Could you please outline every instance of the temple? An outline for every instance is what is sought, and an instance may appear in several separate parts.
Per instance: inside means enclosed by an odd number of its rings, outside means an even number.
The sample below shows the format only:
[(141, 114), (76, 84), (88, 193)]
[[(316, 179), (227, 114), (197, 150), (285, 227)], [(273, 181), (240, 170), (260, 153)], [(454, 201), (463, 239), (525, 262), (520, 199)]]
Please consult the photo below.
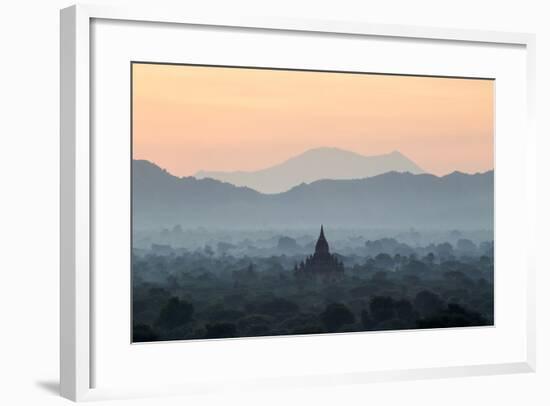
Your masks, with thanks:
[(343, 263), (338, 259), (336, 255), (330, 253), (329, 246), (324, 234), (323, 226), (321, 226), (320, 234), (316, 244), (314, 254), (308, 257), (298, 265), (296, 263), (294, 270), (296, 276), (302, 278), (318, 278), (324, 280), (332, 280), (339, 279), (343, 275), (344, 269)]

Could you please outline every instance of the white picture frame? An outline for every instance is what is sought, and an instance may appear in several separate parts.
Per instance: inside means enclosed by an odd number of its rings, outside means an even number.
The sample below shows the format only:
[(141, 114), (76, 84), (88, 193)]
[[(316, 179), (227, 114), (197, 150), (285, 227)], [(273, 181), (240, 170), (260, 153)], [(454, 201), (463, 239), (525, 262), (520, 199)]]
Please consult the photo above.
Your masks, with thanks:
[[(91, 25), (93, 20), (164, 23), (272, 30), (282, 30), (288, 32), (314, 32), (320, 34), (346, 34), (362, 36), (422, 39), (464, 43), (511, 44), (525, 47), (527, 58), (527, 116), (524, 140), (528, 164), (526, 175), (534, 177), (535, 145), (534, 120), (534, 88), (535, 84), (534, 61), (535, 37), (530, 34), (392, 25), (383, 25), (354, 22), (279, 19), (275, 18), (228, 18), (221, 16), (191, 16), (186, 9), (165, 11), (152, 8), (115, 8), (78, 5), (61, 10), (61, 234), (60, 307), (61, 395), (75, 401), (106, 397), (114, 397), (146, 394), (132, 389), (111, 390), (92, 389), (93, 381), (90, 371), (95, 361), (91, 337), (94, 327), (91, 304), (94, 281), (92, 276), (93, 246), (91, 235), (93, 230), (92, 189), (91, 106)], [(519, 362), (511, 362), (430, 368), (401, 369), (382, 371), (351, 372), (344, 374), (305, 376), (302, 380), (291, 378), (267, 381), (266, 386), (280, 385), (342, 383), (355, 383), (384, 380), (411, 379), (508, 373), (535, 371), (535, 273), (533, 252), (528, 252), (529, 261), (524, 270), (527, 278), (525, 341), (525, 357)], [(527, 215), (531, 233), (527, 238), (534, 242), (535, 202), (535, 185), (530, 181), (525, 187), (528, 208), (532, 209)], [(159, 388), (157, 393), (185, 393), (185, 381), (173, 389)]]

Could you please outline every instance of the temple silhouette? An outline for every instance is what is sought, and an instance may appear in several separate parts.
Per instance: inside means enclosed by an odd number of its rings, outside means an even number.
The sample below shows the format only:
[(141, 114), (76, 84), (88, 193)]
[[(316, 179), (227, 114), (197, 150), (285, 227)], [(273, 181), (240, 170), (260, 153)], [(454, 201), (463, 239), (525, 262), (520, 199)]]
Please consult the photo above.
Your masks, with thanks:
[(325, 280), (334, 280), (339, 278), (343, 275), (344, 269), (343, 263), (338, 259), (336, 255), (330, 253), (329, 245), (325, 237), (323, 226), (321, 225), (320, 235), (315, 246), (315, 250), (314, 254), (309, 256), (298, 265), (296, 263), (294, 270), (296, 277), (303, 278), (313, 278)]

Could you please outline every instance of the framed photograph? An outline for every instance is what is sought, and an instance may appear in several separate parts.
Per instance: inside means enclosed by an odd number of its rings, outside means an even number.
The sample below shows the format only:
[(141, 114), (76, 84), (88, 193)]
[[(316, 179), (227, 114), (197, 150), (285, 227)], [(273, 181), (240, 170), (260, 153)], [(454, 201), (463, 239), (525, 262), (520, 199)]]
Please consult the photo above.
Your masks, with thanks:
[(535, 136), (533, 132), (534, 36), (526, 34), (368, 24), (364, 22), (308, 21), (258, 18), (190, 17), (186, 10), (163, 14), (151, 10), (74, 6), (61, 11), (61, 393), (72, 400), (209, 392), (231, 387), (252, 388), (460, 376), (534, 371), (535, 366), (534, 313)]

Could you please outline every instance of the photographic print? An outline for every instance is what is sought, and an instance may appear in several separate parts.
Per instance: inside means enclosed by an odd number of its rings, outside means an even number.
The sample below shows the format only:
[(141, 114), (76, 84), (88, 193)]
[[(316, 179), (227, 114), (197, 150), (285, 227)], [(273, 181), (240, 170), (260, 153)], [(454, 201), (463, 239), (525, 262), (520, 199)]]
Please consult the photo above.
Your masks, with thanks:
[(132, 342), (144, 342), (459, 327), (492, 326), (494, 318), (494, 80), (479, 78), (433, 77), (409, 75), (133, 62), (131, 66), (132, 152)]

